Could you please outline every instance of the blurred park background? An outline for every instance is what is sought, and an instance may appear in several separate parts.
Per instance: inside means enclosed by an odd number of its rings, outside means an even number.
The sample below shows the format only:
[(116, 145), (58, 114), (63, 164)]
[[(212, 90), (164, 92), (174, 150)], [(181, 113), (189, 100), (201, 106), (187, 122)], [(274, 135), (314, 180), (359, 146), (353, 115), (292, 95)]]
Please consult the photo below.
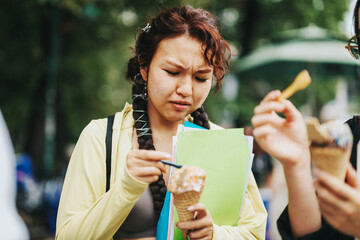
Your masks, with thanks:
[[(359, 99), (360, 71), (356, 61), (352, 59), (345, 48), (347, 39), (353, 35), (351, 28), (351, 9), (355, 2), (351, 0), (205, 0), (189, 1), (167, 0), (13, 0), (0, 3), (0, 40), (2, 47), (0, 51), (0, 107), (8, 127), (17, 156), (17, 174), (18, 188), (17, 203), (18, 209), (28, 228), (32, 239), (53, 239), (57, 204), (62, 182), (72, 149), (82, 129), (94, 118), (102, 118), (121, 110), (126, 101), (130, 102), (130, 83), (124, 79), (125, 66), (132, 53), (131, 48), (134, 44), (137, 31), (146, 24), (150, 17), (160, 9), (181, 4), (188, 4), (206, 9), (218, 17), (222, 34), (231, 44), (234, 54), (231, 70), (226, 76), (222, 90), (215, 97), (212, 93), (206, 102), (205, 107), (212, 121), (225, 127), (240, 127), (249, 126), (254, 107), (271, 89), (285, 89), (302, 69), (308, 69), (313, 81), (310, 87), (290, 98), (305, 116), (316, 116), (323, 120), (338, 118), (344, 120), (353, 114), (359, 113)], [(258, 171), (258, 183), (265, 199), (273, 199), (280, 190), (273, 187), (278, 180), (269, 180), (276, 172), (277, 162), (272, 160), (270, 164), (261, 164), (253, 171)], [(269, 216), (269, 226), (273, 227), (278, 212)], [(268, 239), (279, 239), (277, 235), (269, 231)], [(286, 195), (278, 194), (283, 205), (286, 204)]]

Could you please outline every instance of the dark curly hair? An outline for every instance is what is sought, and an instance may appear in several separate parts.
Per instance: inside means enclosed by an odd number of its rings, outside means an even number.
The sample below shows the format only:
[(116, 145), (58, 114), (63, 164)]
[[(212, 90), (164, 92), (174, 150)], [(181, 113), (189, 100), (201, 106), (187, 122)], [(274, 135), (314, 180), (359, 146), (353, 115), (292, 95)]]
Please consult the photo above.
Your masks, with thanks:
[[(140, 30), (134, 49), (135, 54), (128, 62), (126, 77), (133, 81), (132, 94), (135, 124), (138, 137), (139, 149), (155, 150), (153, 142), (147, 109), (147, 100), (142, 96), (145, 86), (145, 81), (141, 78), (140, 69), (147, 69), (150, 64), (159, 44), (162, 40), (175, 37), (186, 34), (198, 40), (203, 43), (204, 56), (208, 64), (214, 68), (214, 78), (216, 81), (216, 91), (218, 91), (229, 65), (229, 60), (231, 56), (231, 50), (229, 45), (220, 35), (217, 26), (216, 19), (207, 11), (200, 9), (196, 9), (190, 6), (180, 6), (163, 11), (151, 20), (150, 24), (151, 28)], [(165, 180), (164, 181), (162, 174), (157, 181), (150, 184), (150, 188), (153, 198), (155, 212), (159, 218), (166, 192)], [(193, 118), (193, 122), (208, 129), (210, 128), (209, 124), (208, 117), (203, 107), (201, 107), (191, 114)]]

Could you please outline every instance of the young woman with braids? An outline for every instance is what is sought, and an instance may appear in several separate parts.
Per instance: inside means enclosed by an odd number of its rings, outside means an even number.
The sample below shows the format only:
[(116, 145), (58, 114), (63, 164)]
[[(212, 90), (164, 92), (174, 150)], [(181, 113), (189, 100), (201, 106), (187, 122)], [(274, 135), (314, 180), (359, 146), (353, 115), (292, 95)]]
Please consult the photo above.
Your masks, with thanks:
[[(252, 121), (254, 128), (254, 137), (263, 149), (282, 162), (288, 189), (289, 204), (279, 218), (277, 223), (280, 235), (285, 240), (299, 239), (304, 240), (349, 240), (360, 239), (360, 185), (356, 170), (357, 166), (357, 148), (360, 136), (360, 116), (355, 116), (346, 122), (351, 128), (353, 135), (353, 146), (345, 182), (317, 168), (314, 173), (316, 179), (314, 184), (311, 171), (311, 163), (306, 126), (300, 113), (289, 100), (277, 101), (281, 91), (271, 91), (254, 110)], [(359, 15), (360, 0), (357, 0), (354, 11), (354, 18), (355, 36), (350, 39), (347, 47), (350, 53), (354, 58), (359, 59)], [(282, 118), (274, 112), (283, 113), (286, 118)]]
[[(126, 104), (122, 112), (116, 113), (113, 125), (111, 179), (110, 189), (106, 192), (105, 145), (106, 119), (94, 120), (82, 132), (70, 161), (63, 187), (58, 214), (56, 239), (155, 239), (157, 222), (163, 205), (170, 169), (159, 160), (171, 161), (172, 137), (176, 135), (177, 126), (187, 120), (209, 129), (219, 127), (209, 122), (202, 106), (209, 93), (213, 81), (216, 81), (216, 89), (221, 85), (231, 55), (229, 45), (220, 35), (213, 17), (206, 11), (188, 6), (181, 6), (163, 11), (141, 30), (136, 42), (135, 53), (128, 63), (127, 78), (133, 80), (132, 95), (132, 105)], [(192, 211), (197, 211), (197, 219), (192, 221), (177, 223), (178, 228), (191, 230), (188, 235), (190, 239), (264, 239), (265, 232), (266, 213), (253, 177), (251, 176), (237, 226), (218, 226), (213, 223), (211, 215), (203, 204), (194, 205)]]

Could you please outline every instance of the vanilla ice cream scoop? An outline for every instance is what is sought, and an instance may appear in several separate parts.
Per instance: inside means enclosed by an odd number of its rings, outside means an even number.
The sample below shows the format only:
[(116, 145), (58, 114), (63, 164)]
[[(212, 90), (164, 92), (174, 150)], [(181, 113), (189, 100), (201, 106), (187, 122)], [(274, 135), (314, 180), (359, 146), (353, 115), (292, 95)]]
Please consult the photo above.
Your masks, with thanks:
[(206, 175), (206, 171), (198, 167), (194, 166), (188, 166), (186, 165), (181, 168), (175, 170), (171, 177), (170, 182), (168, 187), (169, 191), (175, 194), (179, 194), (190, 191), (201, 192), (205, 184)]

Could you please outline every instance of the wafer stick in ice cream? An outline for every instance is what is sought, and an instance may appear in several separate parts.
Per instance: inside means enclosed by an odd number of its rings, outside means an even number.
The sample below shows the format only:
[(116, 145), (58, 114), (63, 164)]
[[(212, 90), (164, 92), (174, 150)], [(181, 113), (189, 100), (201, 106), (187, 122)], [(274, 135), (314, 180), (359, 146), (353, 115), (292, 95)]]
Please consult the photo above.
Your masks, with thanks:
[(306, 88), (311, 82), (311, 78), (307, 70), (303, 70), (296, 76), (292, 84), (283, 91), (282, 92), (278, 100), (279, 101), (283, 100), (281, 99), (286, 99), (293, 95), (294, 93), (298, 91)]
[[(185, 165), (183, 167), (175, 170), (172, 175), (169, 183), (168, 190), (173, 194), (174, 198), (174, 204), (176, 208), (180, 222), (190, 221), (194, 219), (194, 213), (188, 211), (188, 207), (198, 203), (200, 199), (202, 191), (205, 185), (206, 171), (198, 167)], [(183, 236), (185, 239), (187, 235), (187, 230), (182, 230)]]

